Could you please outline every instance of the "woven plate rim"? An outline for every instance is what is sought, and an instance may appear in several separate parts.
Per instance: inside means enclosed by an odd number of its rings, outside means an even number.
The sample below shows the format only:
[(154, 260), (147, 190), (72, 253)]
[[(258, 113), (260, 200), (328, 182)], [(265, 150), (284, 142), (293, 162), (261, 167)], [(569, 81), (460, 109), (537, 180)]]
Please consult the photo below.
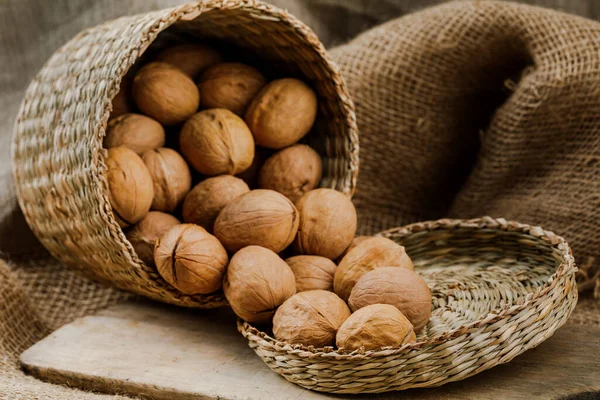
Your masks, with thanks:
[[(554, 288), (563, 277), (575, 273), (576, 268), (571, 249), (565, 239), (550, 231), (545, 230), (538, 226), (533, 226), (513, 221), (508, 221), (503, 218), (486, 217), (465, 220), (461, 219), (443, 219), (415, 223), (401, 227), (393, 228), (380, 232), (374, 236), (389, 236), (393, 234), (400, 234), (406, 237), (417, 232), (453, 228), (470, 228), (474, 230), (485, 228), (494, 228), (504, 231), (510, 231), (526, 233), (544, 240), (560, 251), (562, 260), (556, 270), (548, 279), (547, 283), (527, 295), (521, 304), (509, 304), (490, 311), (486, 317), (424, 340), (399, 346), (391, 346), (373, 350), (360, 349), (351, 351), (337, 350), (332, 347), (317, 348), (300, 344), (291, 344), (277, 340), (249, 323), (240, 319), (237, 322), (238, 331), (249, 341), (259, 341), (264, 345), (289, 354), (300, 354), (304, 357), (321, 357), (325, 359), (352, 360), (382, 356), (389, 356), (399, 354), (407, 350), (420, 349), (429, 346), (441, 344), (460, 337), (467, 331), (485, 326), (519, 313), (537, 299), (544, 296)], [(574, 286), (575, 293), (577, 297), (577, 291)]]

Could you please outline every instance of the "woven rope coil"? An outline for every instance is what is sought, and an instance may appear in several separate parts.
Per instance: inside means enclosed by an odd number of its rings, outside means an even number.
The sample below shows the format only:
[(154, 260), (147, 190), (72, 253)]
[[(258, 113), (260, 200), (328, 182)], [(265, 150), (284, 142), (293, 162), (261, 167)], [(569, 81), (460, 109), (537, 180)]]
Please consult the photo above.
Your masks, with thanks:
[(324, 158), (324, 177), (321, 185), (339, 190), (348, 195), (353, 194), (358, 170), (358, 138), (353, 105), (336, 66), (332, 64), (317, 37), (303, 24), (284, 11), (258, 1), (218, 1), (199, 2), (161, 11), (114, 20), (82, 32), (54, 54), (35, 78), (26, 92), (16, 121), (13, 149), (13, 167), (19, 203), (33, 232), (53, 256), (84, 271), (97, 279), (110, 282), (120, 288), (165, 302), (192, 307), (214, 307), (226, 304), (222, 293), (191, 296), (181, 294), (167, 284), (154, 269), (141, 262), (115, 220), (107, 197), (108, 187), (105, 180), (102, 143), (113, 97), (118, 91), (122, 77), (165, 29), (199, 40), (207, 38), (235, 45), (257, 54), (266, 62), (289, 74), (302, 77), (316, 90), (320, 104), (318, 121), (308, 138)]
[(275, 371), (290, 381), (308, 389), (333, 393), (370, 393), (436, 386), (463, 379), (510, 360), (547, 339), (567, 320), (577, 302), (576, 269), (570, 248), (563, 238), (537, 227), (486, 217), (472, 220), (442, 220), (420, 223), (386, 231), (379, 234), (404, 245), (415, 264), (416, 269), (427, 281), (433, 296), (433, 312), (429, 324), (417, 337), (418, 343), (371, 351), (342, 352), (329, 347), (320, 349), (283, 343), (243, 321), (238, 321), (238, 329), (248, 339), (250, 347)]

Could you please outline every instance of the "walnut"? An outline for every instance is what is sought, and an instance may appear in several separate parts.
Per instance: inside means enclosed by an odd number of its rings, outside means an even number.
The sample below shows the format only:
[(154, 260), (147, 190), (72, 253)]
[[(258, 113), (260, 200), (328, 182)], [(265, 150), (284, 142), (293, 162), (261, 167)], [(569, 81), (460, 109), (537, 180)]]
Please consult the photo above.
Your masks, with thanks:
[(303, 82), (296, 79), (287, 78), (273, 81), (265, 86), (252, 101), (245, 114), (245, 119), (255, 138), (257, 144), (268, 148), (279, 149), (296, 143), (309, 132), (315, 120), (317, 112), (317, 100), (315, 92)]
[(106, 136), (104, 139), (104, 147), (107, 148), (122, 146), (126, 147), (141, 155), (145, 152), (151, 150), (164, 146), (165, 142), (165, 132), (163, 127), (156, 121), (143, 115), (128, 113), (112, 119), (108, 123)]
[(278, 253), (284, 249), (294, 240), (298, 227), (298, 211), (291, 201), (284, 196), (274, 191), (257, 189), (249, 192), (238, 197), (222, 209), (217, 218), (214, 225), (214, 233), (230, 252), (234, 252), (246, 246), (255, 245), (264, 247)]
[(399, 346), (403, 344), (416, 342), (416, 336), (411, 323), (396, 307), (385, 304), (375, 304), (360, 309), (352, 314), (342, 325), (339, 329), (336, 336), (336, 344), (340, 349), (347, 350), (355, 350), (363, 348), (365, 350), (374, 350), (382, 347), (395, 346)]
[(413, 264), (404, 247), (399, 245), (391, 240), (383, 237), (374, 237), (362, 242), (353, 249), (343, 258), (335, 272), (334, 279), (334, 290), (336, 294), (346, 301), (347, 301), (354, 286), (359, 279), (366, 273), (378, 267), (400, 267), (412, 270)]
[(198, 224), (209, 231), (213, 231), (214, 222), (222, 209), (237, 197), (250, 191), (249, 187), (242, 179), (229, 175), (221, 175), (204, 180), (197, 185), (188, 193), (183, 204), (182, 215), (185, 222)]
[(333, 291), (333, 277), (335, 272), (336, 266), (331, 260), (324, 257), (305, 255), (291, 256), (285, 260), (292, 270), (294, 274), (296, 282), (296, 288), (298, 292), (313, 290), (324, 290)]
[(347, 253), (353, 249), (359, 244), (368, 239), (372, 238), (372, 236), (356, 236), (352, 241), (348, 247), (338, 258), (338, 262), (340, 262)]
[(121, 227), (123, 228), (135, 223), (142, 219), (148, 212), (152, 203), (153, 193), (153, 187), (152, 178), (142, 159), (133, 151), (123, 146), (108, 149), (107, 156), (105, 161), (107, 168), (105, 174), (109, 187), (109, 200), (112, 207), (114, 216)]
[(173, 216), (168, 214), (156, 211), (150, 211), (126, 234), (127, 239), (132, 245), (136, 253), (141, 260), (148, 265), (154, 265), (154, 249), (156, 240), (174, 226), (180, 224), (179, 220)]
[(352, 311), (374, 304), (388, 304), (396, 307), (405, 315), (414, 327), (415, 333), (420, 332), (427, 324), (431, 315), (432, 299), (431, 292), (424, 279), (412, 270), (394, 267), (381, 267), (366, 273), (358, 280), (351, 293), (348, 302)]
[(230, 305), (236, 314), (245, 321), (256, 323), (268, 323), (277, 309), (282, 303), (295, 294), (295, 287), (294, 276), (288, 265), (276, 254), (270, 250), (259, 246), (248, 246), (238, 251), (232, 258), (229, 264), (223, 284), (224, 293)]
[(186, 162), (176, 151), (168, 148), (158, 148), (160, 149), (151, 150), (143, 154), (142, 158), (152, 177), (154, 188), (154, 195), (151, 209), (154, 210), (168, 212), (173, 212), (182, 201), (190, 190), (191, 184), (191, 174)]
[(201, 76), (198, 85), (201, 97), (201, 106), (205, 108), (224, 108), (229, 110), (238, 115), (243, 116), (249, 104), (266, 83), (266, 80), (260, 72), (251, 66), (239, 63), (223, 63), (212, 66), (204, 71)]
[(265, 189), (269, 189), (277, 191), (283, 194), (295, 203), (307, 192), (316, 188), (319, 184), (322, 174), (322, 166), (321, 157), (313, 149), (306, 145), (302, 144), (299, 144), (283, 149), (268, 159), (264, 164), (259, 175), (259, 187)]
[(198, 90), (192, 79), (180, 70), (172, 65), (158, 62), (153, 62), (141, 68), (134, 78), (132, 92), (134, 101), (141, 111), (164, 125), (175, 125), (188, 119), (197, 111), (200, 99)]
[(298, 201), (297, 206), (300, 216), (300, 223), (295, 243), (296, 247), (301, 254), (317, 255), (332, 259), (336, 259), (350, 244), (355, 234), (357, 223), (356, 211), (350, 199), (340, 192), (330, 189), (316, 189), (307, 193)]
[(212, 65), (222, 62), (222, 56), (215, 50), (203, 44), (188, 44), (175, 45), (167, 49), (158, 54), (154, 60), (172, 65), (183, 71), (185, 74), (194, 79), (205, 69)]
[(155, 263), (159, 273), (167, 282), (184, 294), (206, 294), (217, 291), (221, 288), (223, 278), (228, 261), (228, 256), (226, 251), (218, 240), (203, 228), (192, 224), (181, 224), (172, 228), (159, 238), (156, 242), (154, 254)]
[(252, 163), (254, 156), (254, 140), (250, 131), (242, 119), (228, 110), (222, 109), (212, 109), (199, 112), (187, 121), (183, 127), (179, 138), (181, 151), (188, 162), (199, 172), (204, 175), (237, 174), (247, 169)]
[(337, 331), (351, 313), (346, 303), (333, 293), (325, 290), (312, 290), (295, 294), (281, 305), (277, 310), (273, 318), (273, 332), (276, 339), (288, 343), (319, 347), (334, 346)]

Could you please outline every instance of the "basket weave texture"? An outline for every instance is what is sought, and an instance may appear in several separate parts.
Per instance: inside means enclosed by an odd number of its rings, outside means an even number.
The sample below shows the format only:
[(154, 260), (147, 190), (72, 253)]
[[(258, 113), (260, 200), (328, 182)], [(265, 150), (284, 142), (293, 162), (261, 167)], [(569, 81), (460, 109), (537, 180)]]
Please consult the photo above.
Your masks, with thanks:
[(35, 78), (26, 92), (16, 121), (13, 154), (14, 173), (19, 203), (32, 230), (44, 246), (58, 259), (80, 268), (97, 279), (110, 282), (120, 288), (158, 300), (179, 305), (206, 308), (227, 304), (222, 293), (190, 296), (180, 294), (163, 280), (154, 268), (146, 265), (139, 259), (114, 218), (107, 195), (109, 187), (103, 174), (104, 169), (102, 141), (111, 108), (111, 100), (118, 91), (121, 79), (157, 37), (165, 29), (193, 40), (207, 38), (234, 45), (259, 55), (263, 61), (286, 73), (304, 78), (316, 90), (319, 100), (319, 118), (308, 140), (323, 155), (324, 175), (321, 185), (339, 190), (348, 195), (354, 191), (358, 169), (358, 138), (353, 106), (337, 68), (329, 59), (322, 45), (310, 29), (284, 11), (257, 1), (205, 1), (151, 13), (118, 19), (82, 32), (54, 54)]
[(563, 238), (537, 227), (487, 217), (473, 220), (442, 220), (420, 223), (385, 231), (380, 234), (405, 246), (418, 271), (428, 283), (433, 295), (433, 312), (429, 323), (417, 337), (417, 343), (371, 351), (344, 352), (329, 348), (316, 348), (282, 343), (244, 321), (238, 321), (238, 329), (248, 339), (250, 347), (275, 371), (290, 381), (312, 390), (334, 393), (372, 393), (413, 388), (432, 387), (463, 379), (510, 360), (544, 341), (565, 323), (575, 306), (578, 297), (575, 279), (575, 265), (570, 248)]

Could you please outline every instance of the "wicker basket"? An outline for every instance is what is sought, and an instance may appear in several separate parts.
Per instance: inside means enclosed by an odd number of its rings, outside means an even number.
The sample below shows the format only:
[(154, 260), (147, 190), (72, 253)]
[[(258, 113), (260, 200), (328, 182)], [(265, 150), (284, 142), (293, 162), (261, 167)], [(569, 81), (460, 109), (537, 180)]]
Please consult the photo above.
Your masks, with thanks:
[(108, 188), (104, 173), (102, 142), (111, 108), (111, 100), (118, 91), (121, 79), (153, 42), (160, 43), (163, 38), (175, 35), (191, 40), (207, 40), (238, 47), (251, 54), (257, 54), (262, 62), (287, 75), (301, 77), (316, 90), (320, 103), (317, 121), (307, 140), (323, 155), (324, 175), (321, 186), (337, 189), (350, 196), (354, 190), (358, 168), (358, 138), (353, 106), (337, 68), (329, 59), (322, 45), (312, 31), (286, 12), (257, 1), (223, 0), (200, 2), (147, 14), (121, 18), (82, 32), (54, 54), (35, 78), (27, 90), (16, 121), (13, 149), (13, 165), (19, 203), (32, 230), (44, 246), (57, 258), (84, 271), (98, 279), (111, 282), (120, 288), (158, 300), (179, 305), (207, 308), (226, 304), (222, 293), (192, 296), (182, 295), (164, 281), (154, 268), (147, 266), (139, 259), (114, 218), (107, 195)]
[(404, 245), (415, 263), (416, 269), (427, 281), (432, 291), (434, 309), (428, 326), (419, 334), (417, 343), (372, 351), (339, 352), (332, 348), (316, 348), (281, 343), (247, 323), (239, 320), (238, 329), (249, 341), (249, 345), (272, 369), (290, 381), (308, 389), (334, 393), (369, 393), (438, 386), (463, 379), (510, 360), (547, 339), (567, 320), (577, 302), (576, 269), (570, 249), (564, 239), (537, 227), (487, 217), (474, 220), (443, 220), (421, 223), (386, 231), (380, 234)]

